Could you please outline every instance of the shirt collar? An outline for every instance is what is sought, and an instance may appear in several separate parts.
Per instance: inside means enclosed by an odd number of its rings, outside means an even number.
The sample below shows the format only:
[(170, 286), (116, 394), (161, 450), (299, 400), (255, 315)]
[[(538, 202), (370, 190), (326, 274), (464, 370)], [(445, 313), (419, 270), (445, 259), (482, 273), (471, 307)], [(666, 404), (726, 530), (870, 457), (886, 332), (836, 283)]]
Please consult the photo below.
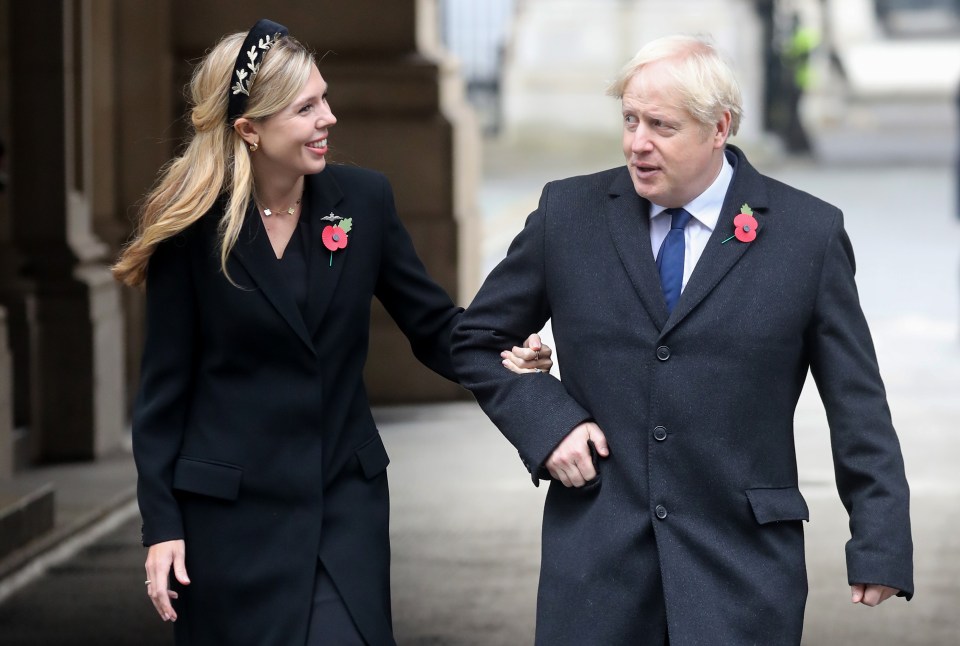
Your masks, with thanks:
[[(719, 173), (715, 180), (706, 190), (683, 207), (687, 211), (704, 226), (711, 231), (716, 227), (726, 194), (733, 177), (734, 169), (726, 155), (723, 155), (723, 162)], [(662, 213), (667, 207), (662, 206), (651, 202), (650, 215), (651, 220)]]

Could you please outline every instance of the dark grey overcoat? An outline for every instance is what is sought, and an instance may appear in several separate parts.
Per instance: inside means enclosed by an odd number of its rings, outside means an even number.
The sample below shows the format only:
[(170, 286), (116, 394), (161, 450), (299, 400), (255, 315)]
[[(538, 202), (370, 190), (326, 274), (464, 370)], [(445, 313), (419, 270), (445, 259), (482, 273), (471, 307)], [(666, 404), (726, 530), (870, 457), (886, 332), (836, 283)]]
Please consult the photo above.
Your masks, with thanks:
[[(600, 478), (579, 490), (551, 482), (544, 511), (541, 573), (537, 614), (537, 643), (546, 646), (663, 644), (668, 628), (671, 646), (799, 644), (807, 589), (802, 524), (809, 512), (799, 489), (793, 431), (794, 411), (808, 370), (812, 371), (828, 414), (839, 494), (850, 515), (851, 538), (846, 548), (849, 581), (890, 585), (912, 595), (912, 548), (904, 467), (868, 329), (858, 301), (852, 251), (838, 208), (758, 173), (732, 145), (727, 152), (736, 169), (716, 228), (672, 314), (668, 315), (650, 245), (648, 203), (637, 195), (625, 167), (551, 183), (503, 262), (492, 272), (454, 333), (454, 362), (462, 381), (517, 449), (534, 477), (549, 477), (541, 467), (553, 449), (578, 422), (594, 419), (608, 437), (611, 455), (599, 464)], [(494, 355), (551, 319), (562, 378), (520, 379), (499, 370)], [(745, 202), (753, 208), (759, 223), (759, 236), (751, 243), (723, 240), (734, 234), (733, 220)]]
[[(441, 288), (428, 277), (395, 211), (392, 190), (383, 175), (361, 169), (331, 165), (322, 173), (307, 177), (302, 218), (308, 218), (311, 237), (307, 304), (302, 312), (284, 281), (258, 213), (251, 207), (245, 228), (227, 263), (235, 287), (220, 270), (217, 224), (223, 209), (220, 203), (185, 232), (162, 243), (150, 260), (147, 283), (147, 332), (140, 390), (132, 422), (144, 545), (184, 537), (190, 586), (178, 588), (176, 635), (180, 645), (289, 646), (305, 644), (318, 556), (329, 572), (366, 642), (374, 646), (392, 646), (389, 570), (387, 455), (370, 411), (362, 374), (368, 350), (372, 296), (379, 299), (407, 337), (420, 361), (451, 379), (450, 335), (460, 311)], [(353, 219), (347, 247), (330, 254), (319, 239), (329, 213)]]

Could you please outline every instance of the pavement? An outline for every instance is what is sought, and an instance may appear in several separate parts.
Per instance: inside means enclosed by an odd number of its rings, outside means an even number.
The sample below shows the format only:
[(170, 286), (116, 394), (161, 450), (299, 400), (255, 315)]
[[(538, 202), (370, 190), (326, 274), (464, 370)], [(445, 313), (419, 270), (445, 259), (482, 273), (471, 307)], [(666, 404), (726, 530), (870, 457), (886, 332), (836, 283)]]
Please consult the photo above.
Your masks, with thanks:
[[(960, 641), (960, 360), (960, 222), (955, 216), (953, 170), (946, 166), (849, 166), (820, 168), (805, 160), (773, 161), (761, 164), (766, 172), (842, 207), (857, 256), (861, 300), (872, 329), (894, 419), (902, 444), (911, 486), (917, 596), (909, 603), (896, 598), (874, 609), (850, 605), (845, 573), (846, 515), (836, 496), (825, 416), (813, 386), (804, 391), (795, 417), (802, 490), (812, 511), (806, 534), (810, 587), (803, 643), (808, 646), (840, 646), (856, 642), (918, 646), (955, 646)], [(514, 451), (472, 401), (442, 404), (377, 408), (374, 412), (391, 459), (394, 625), (401, 646), (506, 646), (532, 643), (544, 488), (533, 488)], [(59, 540), (31, 558), (29, 565), (0, 579), (0, 645), (46, 645), (172, 644), (171, 629), (156, 617), (142, 590), (144, 549), (139, 546), (139, 520), (132, 500), (133, 470), (128, 452), (93, 465), (69, 465), (29, 473), (56, 483)], [(482, 193), (485, 271), (492, 267), (537, 201), (541, 185), (549, 179), (617, 165), (618, 157), (577, 152), (529, 158), (510, 148), (495, 147), (488, 152)]]

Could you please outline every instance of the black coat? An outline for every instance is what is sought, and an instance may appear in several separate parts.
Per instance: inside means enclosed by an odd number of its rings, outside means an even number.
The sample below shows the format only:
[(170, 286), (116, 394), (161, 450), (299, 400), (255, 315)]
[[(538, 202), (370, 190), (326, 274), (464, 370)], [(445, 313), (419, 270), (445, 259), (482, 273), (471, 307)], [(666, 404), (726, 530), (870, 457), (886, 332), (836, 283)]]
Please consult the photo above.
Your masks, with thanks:
[[(853, 255), (839, 209), (760, 174), (731, 146), (736, 170), (716, 228), (672, 314), (668, 314), (650, 247), (648, 203), (637, 195), (625, 167), (551, 183), (505, 258), (489, 277), (454, 333), (454, 361), (462, 380), (518, 451), (536, 479), (553, 448), (580, 421), (594, 419), (609, 440), (611, 456), (599, 464), (600, 479), (579, 490), (551, 482), (544, 511), (541, 573), (537, 615), (537, 643), (545, 646), (662, 644), (667, 626), (671, 644), (799, 644), (807, 589), (802, 524), (809, 512), (799, 489), (793, 433), (793, 414), (809, 368), (814, 375), (828, 414), (839, 494), (850, 515), (852, 538), (846, 547), (849, 582), (885, 584), (912, 593), (912, 549), (904, 468), (871, 341), (855, 288)], [(497, 351), (551, 319), (562, 378), (518, 379), (490, 368)], [(732, 220), (745, 202), (755, 210), (760, 232), (754, 242), (722, 241), (734, 234)]]
[[(310, 223), (308, 301), (303, 316), (281, 274), (256, 209), (251, 207), (242, 234), (227, 263), (233, 286), (220, 270), (217, 223), (222, 213), (222, 203), (183, 233), (161, 244), (150, 260), (147, 283), (147, 336), (132, 429), (145, 545), (184, 537), (191, 586), (178, 588), (177, 644), (291, 645), (305, 642), (318, 555), (329, 572), (366, 640), (374, 646), (393, 644), (389, 595), (387, 455), (372, 417), (361, 374), (368, 350), (372, 296), (376, 295), (410, 341), (417, 358), (440, 374), (454, 378), (449, 356), (450, 333), (460, 311), (427, 275), (395, 211), (392, 192), (384, 176), (361, 169), (333, 166), (306, 180), (303, 215)], [(321, 243), (322, 218), (330, 213), (353, 219), (347, 247), (330, 254)]]

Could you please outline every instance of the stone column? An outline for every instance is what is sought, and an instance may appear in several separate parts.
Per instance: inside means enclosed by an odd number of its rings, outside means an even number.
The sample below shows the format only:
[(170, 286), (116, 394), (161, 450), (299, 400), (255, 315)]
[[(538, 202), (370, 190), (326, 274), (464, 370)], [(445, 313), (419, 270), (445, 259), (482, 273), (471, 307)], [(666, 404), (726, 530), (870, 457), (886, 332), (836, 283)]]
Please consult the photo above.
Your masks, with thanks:
[(12, 476), (13, 468), (13, 413), (12, 390), (12, 359), (8, 347), (6, 320), (6, 310), (0, 306), (0, 482), (8, 479)]
[[(10, 196), (13, 188), (9, 181), (13, 155), (12, 142), (11, 97), (15, 93), (10, 81), (11, 29), (11, 0), (0, 0), (0, 15), (5, 19), (0, 21), (0, 136), (6, 148), (5, 155), (0, 171), (5, 174), (6, 184), (4, 192), (0, 192), (0, 305), (6, 309), (6, 330), (10, 343), (12, 367), (9, 381), (5, 384), (10, 393), (14, 427), (23, 426), (29, 424), (30, 394), (30, 309), (28, 284), (20, 273), (22, 257), (13, 240), (13, 218), (10, 208)], [(16, 451), (16, 447), (11, 447), (10, 451)]]
[(106, 247), (91, 232), (91, 197), (93, 189), (91, 94), (92, 3), (88, 0), (63, 0), (55, 2), (12, 3), (10, 43), (10, 80), (13, 87), (30, 89), (11, 93), (12, 122), (17, 124), (11, 144), (11, 212), (24, 215), (11, 220), (14, 242), (24, 261), (19, 271), (29, 279), (35, 314), (32, 326), (30, 442), (33, 460), (91, 459), (118, 446), (123, 426), (123, 327), (117, 288), (104, 262)]
[[(322, 3), (292, 0), (265, 11), (261, 3), (241, 0), (212, 0), (201, 3), (178, 0), (174, 3), (177, 51), (181, 57), (198, 56), (226, 32), (246, 29), (262, 16), (287, 25), (292, 34), (319, 53), (321, 72), (330, 85), (330, 104), (339, 121), (331, 133), (332, 158), (336, 162), (365, 166), (384, 172), (392, 182), (399, 212), (429, 272), (457, 300), (460, 289), (475, 288), (476, 279), (461, 281), (458, 248), (460, 222), (472, 222), (478, 171), (478, 129), (458, 89), (455, 71), (436, 48), (436, 0), (332, 0)], [(365, 377), (372, 400), (379, 403), (396, 403), (465, 397), (466, 391), (428, 371), (414, 359), (408, 343), (379, 304), (374, 309), (370, 354)]]
[[(146, 3), (116, 2), (115, 77), (114, 107), (102, 106), (103, 112), (112, 112), (113, 138), (109, 149), (99, 149), (97, 153), (107, 157), (113, 153), (115, 203), (111, 204), (98, 201), (95, 206), (96, 217), (105, 225), (99, 234), (109, 243), (113, 257), (134, 229), (142, 200), (155, 181), (161, 167), (172, 157), (177, 141), (171, 130), (180, 115), (174, 112), (181, 86), (174, 83), (170, 0), (152, 0)], [(144, 333), (144, 300), (142, 291), (121, 287), (125, 323), (127, 406), (128, 411), (137, 388)]]
[[(333, 135), (337, 160), (371, 167), (385, 172), (394, 187), (398, 209), (420, 255), (432, 276), (461, 304), (475, 291), (479, 266), (477, 236), (468, 236), (478, 219), (474, 215), (479, 169), (479, 129), (464, 99), (456, 70), (440, 51), (437, 42), (436, 3), (430, 0), (406, 0), (388, 3), (371, 0), (336, 2), (337, 10), (328, 12), (326, 26), (309, 40), (321, 51), (331, 50), (319, 67), (331, 85), (332, 105), (340, 120)], [(407, 342), (380, 306), (374, 309), (370, 354), (364, 377), (375, 402), (404, 402), (465, 397), (465, 391), (427, 371), (414, 360)], [(379, 25), (377, 30), (349, 28), (358, 23)], [(462, 260), (458, 254), (461, 249), (469, 250)]]

